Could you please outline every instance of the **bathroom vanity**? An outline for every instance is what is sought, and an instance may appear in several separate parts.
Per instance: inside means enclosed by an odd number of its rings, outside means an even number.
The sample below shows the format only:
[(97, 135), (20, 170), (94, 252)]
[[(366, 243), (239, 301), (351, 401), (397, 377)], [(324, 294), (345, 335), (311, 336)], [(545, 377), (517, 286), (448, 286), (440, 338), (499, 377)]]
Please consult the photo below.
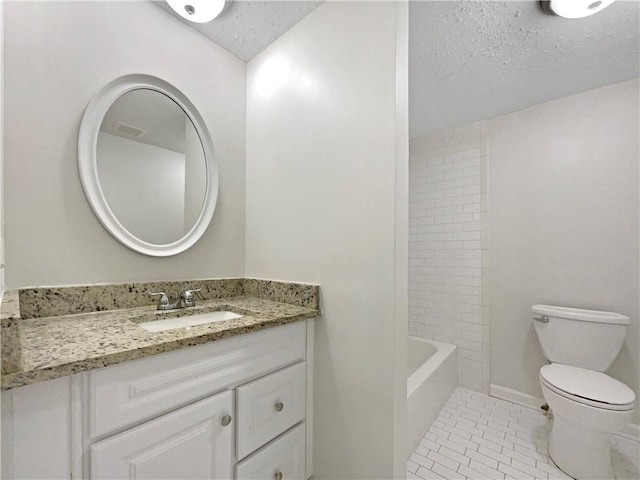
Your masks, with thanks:
[[(112, 478), (305, 479), (312, 475), (311, 434), (313, 318), (318, 316), (317, 286), (302, 285), (316, 293), (295, 304), (282, 302), (282, 294), (297, 297), (295, 284), (240, 279), (239, 295), (222, 298), (205, 298), (212, 295), (210, 288), (198, 306), (201, 312), (227, 309), (243, 315), (238, 318), (160, 332), (149, 332), (140, 327), (140, 321), (156, 316), (153, 306), (26, 319), (6, 315), (14, 294), (10, 291), (3, 307), (3, 350), (2, 407), (2, 478)], [(40, 293), (24, 292), (24, 299)], [(4, 353), (10, 346), (14, 357)], [(177, 315), (189, 315), (183, 308)], [(29, 305), (22, 308), (29, 316)]]

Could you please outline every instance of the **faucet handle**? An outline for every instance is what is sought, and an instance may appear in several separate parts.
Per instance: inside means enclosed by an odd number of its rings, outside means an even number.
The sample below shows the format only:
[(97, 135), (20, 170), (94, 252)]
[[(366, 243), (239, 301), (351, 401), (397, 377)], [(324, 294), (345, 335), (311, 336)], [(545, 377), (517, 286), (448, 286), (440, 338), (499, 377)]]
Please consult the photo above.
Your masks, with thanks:
[(184, 301), (185, 307), (195, 306), (195, 301), (193, 297), (192, 293), (201, 291), (201, 287), (197, 289), (185, 290), (182, 296), (182, 298)]
[(159, 302), (158, 303), (158, 307), (165, 306), (169, 305), (169, 300), (165, 292), (149, 292), (150, 297), (151, 296), (160, 296)]

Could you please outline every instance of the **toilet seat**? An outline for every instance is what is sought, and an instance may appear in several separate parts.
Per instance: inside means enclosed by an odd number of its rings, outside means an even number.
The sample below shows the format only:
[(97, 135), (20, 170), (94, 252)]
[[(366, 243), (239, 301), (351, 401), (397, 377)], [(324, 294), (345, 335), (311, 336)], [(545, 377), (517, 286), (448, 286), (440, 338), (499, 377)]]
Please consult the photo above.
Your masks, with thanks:
[(606, 410), (623, 411), (633, 410), (635, 402), (635, 393), (623, 383), (603, 373), (572, 366), (559, 364), (544, 365), (540, 370), (540, 380), (542, 384), (559, 395), (579, 403)]

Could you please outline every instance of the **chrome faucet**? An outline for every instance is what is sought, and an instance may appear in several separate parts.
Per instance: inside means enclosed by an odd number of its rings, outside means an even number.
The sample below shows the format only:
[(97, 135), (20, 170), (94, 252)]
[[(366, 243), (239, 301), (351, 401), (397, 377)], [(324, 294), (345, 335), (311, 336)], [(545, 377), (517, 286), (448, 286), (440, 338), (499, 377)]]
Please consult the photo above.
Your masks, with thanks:
[(180, 299), (185, 307), (191, 307), (195, 306), (195, 299), (192, 294), (194, 292), (200, 292), (202, 288), (197, 288), (199, 289), (186, 290), (183, 292)]
[(157, 305), (157, 310), (171, 310), (195, 306), (195, 299), (192, 294), (195, 292), (201, 291), (201, 287), (197, 289), (185, 290), (180, 296), (176, 303), (171, 304), (165, 292), (150, 292), (149, 294), (152, 296), (160, 296), (159, 301)]

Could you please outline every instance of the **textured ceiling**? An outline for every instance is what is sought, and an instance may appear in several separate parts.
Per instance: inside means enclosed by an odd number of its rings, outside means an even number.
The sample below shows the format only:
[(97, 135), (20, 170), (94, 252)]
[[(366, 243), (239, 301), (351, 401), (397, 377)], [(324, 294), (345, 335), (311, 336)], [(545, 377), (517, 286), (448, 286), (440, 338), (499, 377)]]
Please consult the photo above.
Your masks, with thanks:
[(303, 18), (324, 2), (322, 1), (254, 1), (234, 0), (227, 3), (221, 15), (209, 23), (199, 24), (189, 22), (173, 12), (165, 1), (154, 2), (160, 7), (169, 12), (181, 21), (189, 25), (244, 61), (248, 61), (269, 45)]
[[(582, 19), (570, 20), (544, 13), (538, 0), (482, 1), (411, 1), (409, 11), (409, 73), (410, 137), (417, 137), (511, 112), (554, 99), (640, 76), (639, 58), (640, 2), (636, 0), (619, 0), (598, 14)], [(175, 17), (185, 22), (240, 58), (248, 61), (322, 3), (318, 1), (249, 1), (233, 0), (218, 18), (204, 26), (187, 22), (171, 11)], [(157, 2), (160, 7), (170, 11), (165, 2)]]
[(550, 100), (639, 76), (640, 14), (638, 1), (618, 1), (599, 13), (587, 18), (571, 20), (543, 13), (538, 1), (520, 1), (410, 2), (410, 33), (409, 64), (410, 134), (412, 138), (508, 113)]

